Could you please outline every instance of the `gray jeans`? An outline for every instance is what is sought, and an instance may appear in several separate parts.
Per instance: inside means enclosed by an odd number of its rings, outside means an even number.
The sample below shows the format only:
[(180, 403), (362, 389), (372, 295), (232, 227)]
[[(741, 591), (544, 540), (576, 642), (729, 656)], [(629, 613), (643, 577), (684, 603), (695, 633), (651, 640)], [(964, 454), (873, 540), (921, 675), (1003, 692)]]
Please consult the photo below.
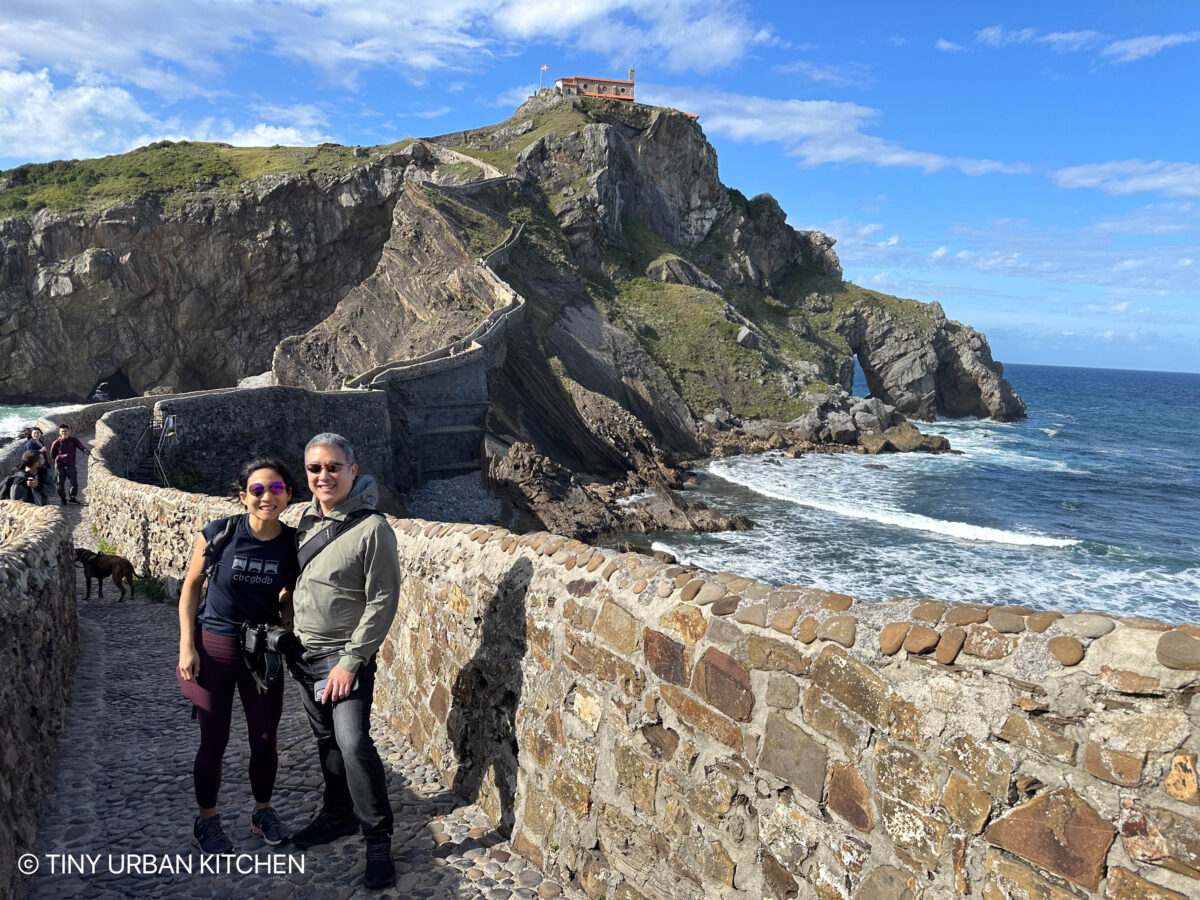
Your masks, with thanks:
[(301, 686), (304, 707), (317, 744), (325, 784), (324, 811), (337, 819), (353, 814), (358, 820), (365, 836), (393, 834), (393, 819), (384, 767), (369, 732), (376, 665), (374, 657), (357, 671), (357, 685), (346, 698), (335, 702), (320, 703), (314, 698), (313, 689), (316, 683), (326, 678), (340, 658), (340, 651), (316, 653), (305, 651), (291, 655), (289, 666), (293, 676)]

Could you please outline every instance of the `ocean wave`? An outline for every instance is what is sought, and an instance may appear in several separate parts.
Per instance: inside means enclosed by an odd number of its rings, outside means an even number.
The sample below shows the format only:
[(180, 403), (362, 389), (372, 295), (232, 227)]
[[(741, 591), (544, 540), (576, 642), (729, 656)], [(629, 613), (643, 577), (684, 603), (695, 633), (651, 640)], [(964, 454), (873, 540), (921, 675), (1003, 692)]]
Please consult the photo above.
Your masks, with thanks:
[(927, 532), (961, 540), (1019, 546), (1035, 546), (1059, 548), (1074, 546), (1081, 541), (1038, 534), (1030, 534), (934, 518), (918, 514), (890, 510), (866, 509), (841, 503), (834, 503), (777, 491), (726, 470), (714, 474), (764, 496), (849, 518), (870, 521), (886, 526)]

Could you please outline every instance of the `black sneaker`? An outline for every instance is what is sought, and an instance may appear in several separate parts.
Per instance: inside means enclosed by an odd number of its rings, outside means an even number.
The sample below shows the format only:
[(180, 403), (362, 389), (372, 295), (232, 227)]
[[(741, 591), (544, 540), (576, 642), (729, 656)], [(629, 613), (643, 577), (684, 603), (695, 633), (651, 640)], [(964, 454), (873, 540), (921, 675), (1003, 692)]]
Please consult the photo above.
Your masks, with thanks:
[(303, 850), (316, 845), (328, 843), (340, 837), (356, 833), (360, 829), (357, 820), (352, 814), (341, 818), (336, 818), (322, 810), (315, 818), (304, 827), (292, 835), (292, 843), (297, 848)]
[(192, 843), (200, 848), (202, 852), (213, 854), (230, 853), (233, 849), (233, 845), (222, 828), (219, 814), (206, 818), (197, 818), (194, 823)]
[(271, 807), (253, 811), (252, 816), (250, 830), (253, 835), (261, 837), (268, 846), (279, 846), (287, 837), (283, 824), (276, 813)]
[(391, 855), (391, 835), (374, 835), (366, 839), (366, 867), (362, 885), (369, 889), (379, 889), (391, 886), (396, 882), (396, 870)]

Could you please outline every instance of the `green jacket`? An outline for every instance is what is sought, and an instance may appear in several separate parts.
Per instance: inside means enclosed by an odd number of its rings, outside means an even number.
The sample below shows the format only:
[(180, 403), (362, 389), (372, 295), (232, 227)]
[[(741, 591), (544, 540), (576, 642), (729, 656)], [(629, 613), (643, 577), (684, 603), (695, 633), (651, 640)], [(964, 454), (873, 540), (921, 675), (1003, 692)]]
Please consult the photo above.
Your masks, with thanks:
[[(382, 516), (371, 516), (334, 540), (313, 559), (299, 576), (294, 593), (294, 630), (306, 650), (341, 650), (340, 667), (354, 673), (376, 653), (386, 636), (397, 611), (401, 577), (396, 536)], [(315, 500), (300, 520), (297, 537), (300, 546), (320, 531), (359, 508), (373, 508), (379, 496), (375, 480), (369, 475), (358, 475), (348, 499), (324, 516)]]

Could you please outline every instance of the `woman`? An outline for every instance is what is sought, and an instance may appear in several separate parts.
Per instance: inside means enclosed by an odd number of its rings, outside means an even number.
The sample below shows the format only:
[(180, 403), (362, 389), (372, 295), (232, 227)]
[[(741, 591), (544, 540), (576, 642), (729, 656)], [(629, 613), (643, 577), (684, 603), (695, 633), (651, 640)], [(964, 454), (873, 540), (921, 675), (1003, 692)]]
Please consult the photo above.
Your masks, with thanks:
[[(223, 755), (229, 738), (234, 688), (240, 695), (250, 735), (249, 775), (255, 802), (249, 831), (273, 847), (286, 839), (283, 826), (270, 804), (278, 762), (276, 740), (283, 702), (283, 678), (264, 694), (260, 693), (240, 650), (242, 623), (291, 626), (291, 589), (296, 577), (295, 529), (278, 521), (293, 496), (296, 483), (284, 465), (274, 458), (256, 458), (243, 466), (238, 478), (239, 498), (245, 508), (231, 533), (226, 533), (227, 518), (208, 523), (197, 539), (182, 590), (179, 607), (181, 633), (178, 678), (201, 688), (204, 701), (195, 704), (202, 737), (194, 765), (194, 783), (199, 812), (193, 827), (193, 842), (207, 853), (229, 853), (233, 846), (222, 828), (217, 806)], [(205, 588), (206, 546), (225, 537)]]
[(23, 432), (22, 436), (25, 437), (24, 451), (36, 451), (41, 455), (42, 463), (38, 471), (38, 490), (41, 496), (41, 502), (37, 505), (44, 505), (49, 502), (54, 486), (51, 482), (51, 471), (47, 449), (42, 441), (43, 433), (39, 427), (35, 425)]

